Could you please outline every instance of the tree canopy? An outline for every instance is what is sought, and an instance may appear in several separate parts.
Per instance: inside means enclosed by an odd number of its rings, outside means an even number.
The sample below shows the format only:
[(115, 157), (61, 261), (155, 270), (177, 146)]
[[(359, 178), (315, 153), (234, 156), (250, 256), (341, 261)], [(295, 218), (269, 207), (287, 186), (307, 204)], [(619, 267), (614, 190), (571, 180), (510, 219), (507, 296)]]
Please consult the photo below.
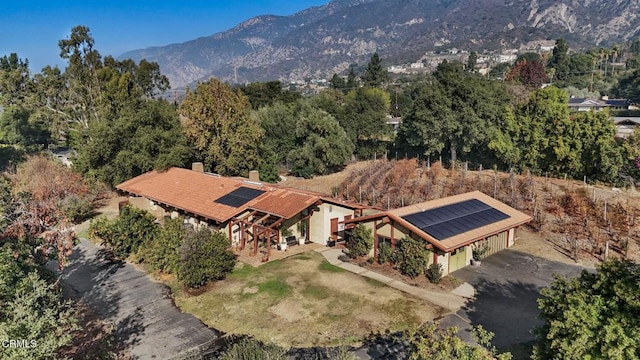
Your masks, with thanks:
[(620, 260), (612, 259), (599, 265), (596, 272), (583, 271), (579, 277), (574, 278), (556, 277), (552, 284), (541, 292), (543, 296), (538, 302), (544, 324), (537, 330), (538, 342), (534, 354), (535, 359), (640, 359), (640, 297), (640, 265), (629, 260)]
[(223, 175), (239, 175), (248, 176), (248, 172), (259, 168), (261, 162), (259, 147), (265, 131), (251, 119), (249, 112), (249, 103), (247, 97), (240, 93), (234, 92), (228, 84), (223, 83), (216, 79), (212, 79), (204, 83), (198, 84), (195, 90), (188, 93), (179, 110), (185, 134), (196, 150), (196, 158), (203, 160), (205, 167)]

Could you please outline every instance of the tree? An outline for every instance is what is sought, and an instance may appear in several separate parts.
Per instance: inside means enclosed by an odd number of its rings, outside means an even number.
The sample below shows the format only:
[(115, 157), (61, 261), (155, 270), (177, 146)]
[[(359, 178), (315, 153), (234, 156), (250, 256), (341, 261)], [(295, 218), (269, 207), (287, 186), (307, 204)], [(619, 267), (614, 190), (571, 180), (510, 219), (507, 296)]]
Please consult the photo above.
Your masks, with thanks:
[(295, 131), (297, 119), (297, 111), (298, 105), (286, 105), (282, 103), (276, 103), (272, 105), (263, 107), (257, 111), (252, 113), (252, 118), (261, 126), (264, 131), (264, 145), (271, 149), (275, 155), (275, 160), (277, 164), (283, 164), (287, 162), (288, 155), (296, 146), (296, 136)]
[(85, 146), (78, 148), (78, 154), (74, 162), (74, 167), (89, 178), (94, 178), (112, 185), (116, 185), (121, 182), (155, 169), (164, 170), (173, 166), (183, 166), (189, 163), (193, 156), (192, 151), (183, 132), (180, 122), (173, 106), (164, 100), (150, 100), (142, 103), (136, 108), (124, 111), (111, 122), (101, 121), (90, 124), (88, 133), (89, 137)]
[(259, 145), (263, 138), (264, 133), (258, 124), (251, 120), (249, 113), (249, 103), (246, 97), (233, 91), (229, 86), (216, 79), (212, 79), (204, 83), (199, 84), (194, 91), (188, 93), (178, 111), (182, 117), (183, 130), (195, 148), (197, 157), (203, 159), (206, 167), (222, 175), (234, 176), (239, 175), (248, 176), (248, 172), (259, 168), (260, 162)]
[(297, 176), (310, 177), (316, 174), (327, 174), (343, 166), (353, 151), (354, 147), (344, 130), (335, 118), (322, 110), (311, 107), (309, 103), (303, 102), (298, 111), (298, 119), (295, 130), (296, 138), (296, 148), (289, 153), (289, 158), (292, 165), (291, 172)]
[(139, 249), (138, 258), (145, 263), (149, 264), (152, 268), (167, 273), (176, 273), (179, 267), (180, 262), (179, 249), (188, 233), (182, 218), (166, 219), (157, 236), (147, 238), (145, 244)]
[(365, 86), (374, 87), (378, 87), (389, 81), (389, 77), (388, 72), (382, 67), (380, 59), (376, 51), (372, 56), (368, 64), (362, 77), (362, 80)]
[(403, 332), (400, 339), (406, 345), (410, 360), (444, 359), (467, 360), (490, 360), (494, 359), (503, 360), (509, 360), (513, 356), (509, 353), (498, 354), (495, 347), (491, 346), (490, 341), (494, 335), (480, 326), (473, 328), (472, 334), (474, 339), (478, 345), (471, 345), (465, 342), (457, 336), (458, 328), (454, 327), (443, 329), (434, 323), (425, 323), (427, 324), (412, 328)]
[(283, 89), (281, 81), (271, 81), (269, 82), (254, 82), (247, 85), (241, 85), (236, 88), (236, 91), (239, 91), (246, 96), (253, 110), (257, 110), (265, 106), (272, 105), (277, 102), (288, 104), (295, 103), (302, 96), (298, 93)]
[(569, 47), (564, 39), (557, 39), (555, 46), (553, 50), (551, 58), (549, 60), (548, 66), (555, 69), (555, 75), (557, 80), (567, 80), (570, 74), (569, 62), (568, 53)]
[(514, 81), (533, 88), (538, 88), (543, 84), (547, 82), (548, 78), (543, 65), (537, 61), (532, 61), (522, 60), (515, 65), (506, 76), (505, 80), (510, 81)]
[(345, 241), (345, 246), (349, 251), (348, 253), (349, 257), (354, 258), (368, 256), (373, 246), (374, 241), (371, 230), (367, 228), (362, 224), (359, 224), (353, 229)]
[(32, 117), (32, 113), (24, 108), (13, 106), (5, 109), (0, 115), (0, 143), (4, 144), (15, 145), (29, 150), (33, 150), (46, 147), (50, 139), (50, 133), (47, 128), (46, 124), (38, 121)]
[(223, 233), (216, 231), (213, 232), (208, 229), (200, 229), (198, 230), (192, 230), (188, 232), (179, 249), (180, 262), (178, 267), (177, 276), (178, 280), (186, 286), (193, 288), (197, 288), (206, 285), (209, 281), (222, 279), (233, 270), (236, 262), (235, 256), (229, 248), (230, 241)]
[(556, 277), (551, 285), (541, 291), (542, 297), (538, 301), (544, 325), (537, 329), (538, 342), (534, 351), (534, 358), (539, 359), (588, 359), (640, 359), (640, 321), (640, 286), (640, 265), (629, 260), (611, 259), (599, 265), (595, 273), (583, 271), (579, 277), (574, 278)]
[(6, 107), (22, 105), (32, 90), (33, 84), (31, 80), (28, 65), (28, 60), (20, 59), (16, 53), (12, 53), (8, 56), (0, 57), (0, 106)]
[(155, 218), (148, 212), (127, 205), (122, 210), (118, 219), (110, 220), (104, 217), (90, 222), (89, 233), (93, 239), (101, 241), (110, 247), (118, 258), (124, 259), (132, 253), (137, 252), (140, 246), (149, 242), (157, 236), (158, 232), (158, 228), (155, 223)]
[(344, 79), (336, 74), (335, 72), (330, 80), (330, 84), (331, 88), (338, 90), (344, 91), (346, 87), (346, 83)]
[(481, 156), (486, 142), (503, 115), (509, 99), (502, 84), (485, 79), (478, 75), (464, 72), (461, 63), (449, 63), (445, 61), (438, 66), (435, 78), (428, 80), (428, 84), (423, 84), (414, 91), (414, 101), (408, 116), (404, 120), (398, 133), (397, 142), (407, 153), (429, 156), (442, 153), (444, 149), (449, 149), (452, 163), (456, 162), (458, 150), (467, 155)]
[(344, 99), (344, 103), (336, 117), (354, 145), (356, 154), (366, 157), (373, 157), (375, 153), (381, 154), (385, 149), (386, 145), (391, 139), (391, 129), (386, 123), (386, 117), (389, 112), (390, 104), (390, 99), (388, 93), (380, 89), (374, 88), (359, 88), (349, 91)]
[(467, 61), (466, 67), (466, 71), (471, 72), (475, 72), (475, 68), (477, 64), (478, 57), (476, 52), (475, 51), (471, 51), (469, 55)]
[(498, 159), (510, 167), (529, 169), (534, 172), (548, 172), (558, 175), (566, 174), (578, 179), (587, 174), (592, 179), (614, 182), (623, 163), (621, 152), (614, 139), (615, 129), (606, 113), (591, 113), (570, 115), (568, 107), (568, 95), (562, 90), (551, 86), (533, 93), (528, 102), (517, 107), (515, 112), (507, 111), (488, 145)]

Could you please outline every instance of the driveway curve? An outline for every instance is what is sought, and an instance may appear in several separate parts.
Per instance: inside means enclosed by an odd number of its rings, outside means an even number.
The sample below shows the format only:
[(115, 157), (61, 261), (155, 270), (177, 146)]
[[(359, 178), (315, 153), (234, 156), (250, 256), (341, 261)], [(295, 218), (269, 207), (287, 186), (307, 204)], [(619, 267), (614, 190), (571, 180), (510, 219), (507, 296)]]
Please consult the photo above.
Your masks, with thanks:
[(72, 296), (83, 300), (95, 313), (114, 327), (117, 344), (127, 350), (132, 359), (173, 359), (188, 353), (197, 353), (198, 349), (206, 347), (221, 337), (222, 333), (208, 327), (192, 315), (183, 313), (173, 304), (169, 289), (163, 284), (153, 281), (143, 272), (134, 268), (131, 264), (111, 259), (106, 250), (86, 240), (82, 239), (73, 252), (68, 265), (62, 273), (62, 281), (66, 291)]

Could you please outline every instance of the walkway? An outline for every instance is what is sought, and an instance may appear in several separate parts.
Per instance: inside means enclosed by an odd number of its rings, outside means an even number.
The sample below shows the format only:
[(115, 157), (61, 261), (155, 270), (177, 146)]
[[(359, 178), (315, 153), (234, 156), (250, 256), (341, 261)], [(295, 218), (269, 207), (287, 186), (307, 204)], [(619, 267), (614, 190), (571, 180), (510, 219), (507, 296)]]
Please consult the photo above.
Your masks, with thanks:
[(340, 249), (328, 248), (316, 248), (315, 251), (320, 253), (326, 258), (328, 262), (343, 269), (365, 277), (373, 279), (399, 290), (442, 307), (446, 309), (450, 312), (456, 312), (466, 304), (466, 298), (472, 298), (474, 295), (474, 288), (466, 282), (449, 293), (435, 292), (409, 285), (405, 283), (377, 273), (371, 271), (356, 265), (339, 260), (338, 257), (344, 253)]
[(115, 331), (117, 345), (126, 348), (133, 359), (172, 359), (188, 351), (192, 351), (219, 338), (221, 334), (205, 325), (192, 315), (183, 313), (173, 304), (170, 291), (165, 285), (153, 281), (143, 272), (136, 269), (130, 264), (112, 260), (104, 249), (83, 238), (73, 252), (68, 265), (63, 272), (62, 279), (65, 289), (72, 296), (83, 300), (104, 320), (112, 324)]

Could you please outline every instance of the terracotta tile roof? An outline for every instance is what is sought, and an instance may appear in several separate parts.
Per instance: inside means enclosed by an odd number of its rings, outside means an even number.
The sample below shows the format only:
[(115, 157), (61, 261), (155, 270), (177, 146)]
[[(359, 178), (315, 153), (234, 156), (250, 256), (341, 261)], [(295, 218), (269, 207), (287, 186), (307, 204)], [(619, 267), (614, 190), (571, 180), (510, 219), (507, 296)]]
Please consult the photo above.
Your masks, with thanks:
[[(526, 223), (533, 219), (529, 216), (479, 191), (475, 191), (467, 193), (425, 202), (362, 217), (352, 219), (346, 222), (360, 223), (358, 222), (369, 221), (380, 218), (388, 217), (395, 222), (399, 223), (424, 239), (434, 246), (444, 251), (451, 251), (457, 248), (487, 237), (510, 229)], [(477, 199), (509, 216), (507, 219), (501, 220), (439, 241), (401, 217), (442, 206), (460, 202), (473, 199)]]
[[(321, 196), (291, 189), (281, 188), (271, 184), (250, 182), (240, 179), (230, 178), (179, 168), (172, 168), (164, 172), (152, 171), (117, 185), (117, 189), (149, 199), (191, 213), (211, 219), (221, 223), (226, 222), (234, 216), (248, 209), (253, 209), (286, 218), (292, 217), (316, 202)], [(266, 191), (260, 195), (237, 208), (217, 203), (214, 201), (240, 187), (246, 187)]]

